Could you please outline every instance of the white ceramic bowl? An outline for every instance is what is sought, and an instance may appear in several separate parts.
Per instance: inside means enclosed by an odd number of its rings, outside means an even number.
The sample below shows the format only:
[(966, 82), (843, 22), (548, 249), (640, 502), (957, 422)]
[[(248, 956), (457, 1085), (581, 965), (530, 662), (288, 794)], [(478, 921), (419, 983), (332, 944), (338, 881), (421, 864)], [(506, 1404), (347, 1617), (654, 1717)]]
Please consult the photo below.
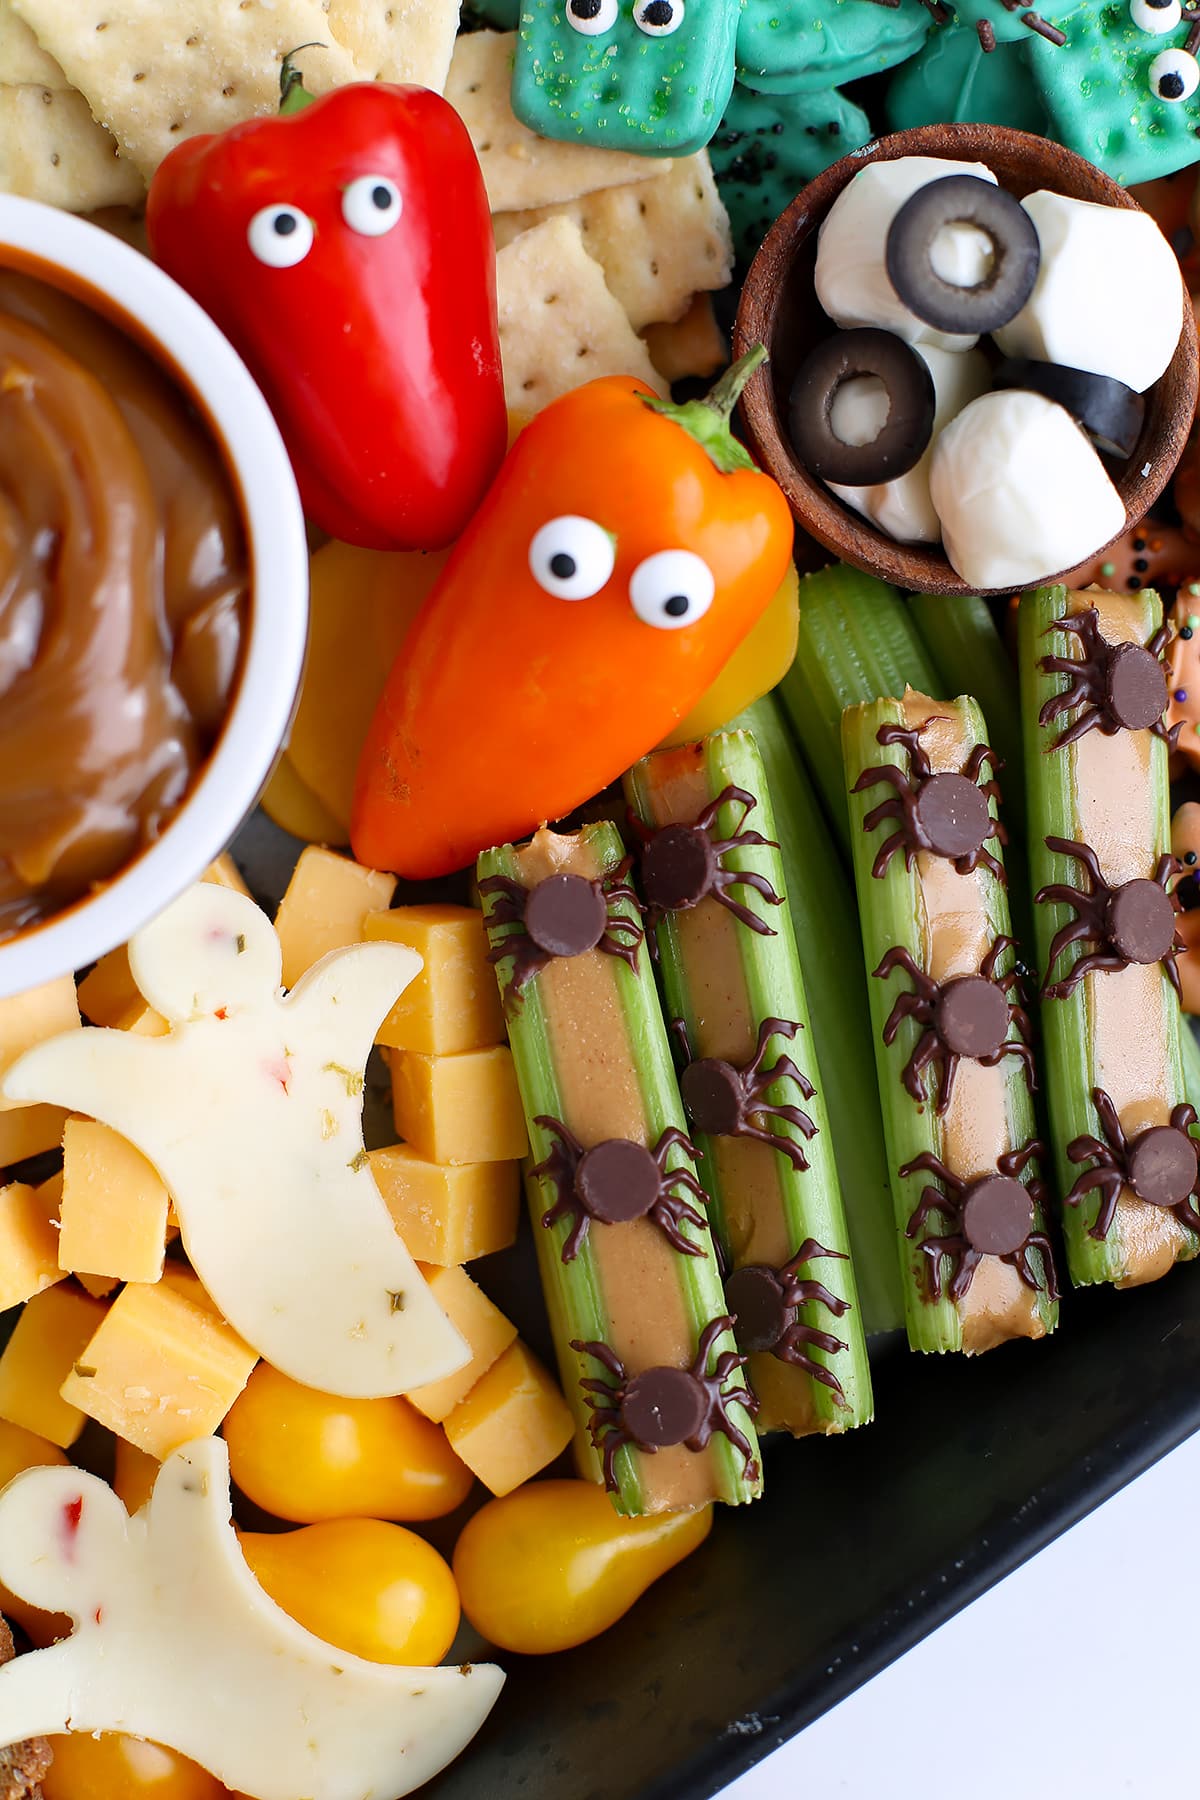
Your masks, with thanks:
[(128, 938), (197, 877), (228, 842), (259, 796), (287, 731), (302, 671), (308, 620), (308, 559), (303, 516), (290, 462), (268, 406), (246, 367), (220, 330), (175, 281), (122, 240), (82, 220), (36, 202), (0, 195), (0, 267), (18, 267), (52, 283), (58, 271), (77, 298), (96, 292), (114, 323), (129, 318), (190, 388), (221, 447), (241, 505), (251, 572), (250, 626), (234, 701), (215, 747), (178, 814), (160, 838), (98, 892), (0, 945), (0, 999), (25, 990), (89, 963)]

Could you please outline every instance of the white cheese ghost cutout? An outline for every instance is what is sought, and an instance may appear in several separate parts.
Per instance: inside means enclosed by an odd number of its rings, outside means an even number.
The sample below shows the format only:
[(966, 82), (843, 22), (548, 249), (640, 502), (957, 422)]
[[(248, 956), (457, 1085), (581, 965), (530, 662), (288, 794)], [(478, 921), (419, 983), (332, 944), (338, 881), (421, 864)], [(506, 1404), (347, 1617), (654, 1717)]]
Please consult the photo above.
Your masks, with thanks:
[(11, 1067), (2, 1089), (9, 1098), (47, 1101), (96, 1117), (135, 1144), (161, 1174), (174, 1204), (187, 1254), (213, 1300), (235, 1330), (272, 1365), (300, 1383), (346, 1397), (400, 1394), (456, 1371), (469, 1359), (468, 1346), (434, 1300), (393, 1224), (364, 1153), (361, 1122), (363, 1070), (381, 1020), (422, 965), (417, 954), (397, 944), (362, 944), (328, 954), (283, 997), (279, 938), (259, 907), (238, 892), (200, 883), (130, 940), (130, 966), (145, 999), (172, 1023), (168, 1035), (154, 1039), (107, 1028), (69, 1032), (37, 1046)]
[(396, 1800), (432, 1777), (464, 1749), (494, 1705), (505, 1677), (494, 1664), (431, 1669), (375, 1664), (332, 1647), (294, 1621), (266, 1595), (247, 1566), (231, 1524), (227, 1449), (212, 1437), (183, 1446), (163, 1462), (149, 1502), (131, 1519), (105, 1482), (69, 1467), (37, 1468), (18, 1475), (0, 1494), (0, 1581), (29, 1603), (71, 1616), (73, 1635), (53, 1647), (23, 1655), (0, 1670), (0, 1747), (45, 1733), (120, 1732), (158, 1742), (191, 1758), (227, 1785), (264, 1800)]

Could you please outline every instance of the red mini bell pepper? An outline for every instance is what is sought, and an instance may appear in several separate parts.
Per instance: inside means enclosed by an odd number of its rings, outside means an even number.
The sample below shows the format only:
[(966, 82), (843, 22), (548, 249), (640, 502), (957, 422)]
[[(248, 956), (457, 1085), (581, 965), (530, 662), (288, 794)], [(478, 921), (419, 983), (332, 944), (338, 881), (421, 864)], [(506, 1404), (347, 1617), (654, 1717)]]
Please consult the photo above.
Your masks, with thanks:
[(785, 496), (729, 434), (728, 417), (742, 383), (764, 355), (760, 349), (731, 369), (708, 399), (677, 407), (658, 401), (625, 376), (598, 379), (552, 402), (523, 432), (404, 640), (374, 716), (359, 764), (351, 836), (358, 860), (420, 880), (464, 866), (481, 850), (563, 816), (618, 777), (684, 719), (769, 603), (790, 564), (794, 529)]
[(186, 140), (167, 156), (152, 181), (147, 208), (148, 239), (155, 259), (195, 297), (234, 342), (266, 394), (286, 441), (309, 518), (338, 539), (381, 549), (433, 549), (454, 541), (473, 514), (504, 454), (507, 430), (497, 331), (494, 243), (483, 179), (466, 129), (455, 110), (435, 92), (380, 83), (349, 85), (315, 100), (297, 89), (286, 63), (281, 114)]

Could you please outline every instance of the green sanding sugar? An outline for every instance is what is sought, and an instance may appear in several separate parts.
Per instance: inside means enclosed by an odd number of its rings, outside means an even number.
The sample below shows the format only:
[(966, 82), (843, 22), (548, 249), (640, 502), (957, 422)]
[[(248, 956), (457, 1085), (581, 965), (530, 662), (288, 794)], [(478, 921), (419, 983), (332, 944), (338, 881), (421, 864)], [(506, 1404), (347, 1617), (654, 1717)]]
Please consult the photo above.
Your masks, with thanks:
[(1115, 572), (1115, 565), (1111, 562), (1106, 562), (1101, 565), (1101, 573), (1106, 577), (1111, 577)]

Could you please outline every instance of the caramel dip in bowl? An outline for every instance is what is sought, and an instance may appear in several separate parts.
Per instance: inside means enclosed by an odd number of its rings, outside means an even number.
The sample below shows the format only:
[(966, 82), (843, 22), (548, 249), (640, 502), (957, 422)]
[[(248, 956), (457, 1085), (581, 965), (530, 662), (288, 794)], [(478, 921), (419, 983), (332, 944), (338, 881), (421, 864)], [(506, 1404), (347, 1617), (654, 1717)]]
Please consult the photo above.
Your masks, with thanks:
[(24, 990), (88, 963), (129, 936), (202, 872), (236, 830), (270, 772), (296, 700), (307, 626), (307, 557), (302, 512), (285, 450), (259, 390), (222, 334), (181, 289), (136, 250), (92, 225), (38, 204), (0, 196), (0, 996)]

